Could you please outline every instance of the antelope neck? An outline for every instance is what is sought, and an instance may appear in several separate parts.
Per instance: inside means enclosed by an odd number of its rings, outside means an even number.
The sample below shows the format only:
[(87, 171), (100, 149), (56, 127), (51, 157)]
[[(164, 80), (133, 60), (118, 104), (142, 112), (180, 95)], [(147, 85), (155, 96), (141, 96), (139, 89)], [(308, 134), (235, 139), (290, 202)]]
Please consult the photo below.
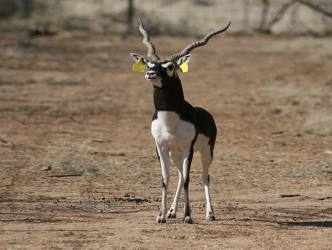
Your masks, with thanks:
[(163, 82), (163, 86), (160, 88), (153, 86), (154, 88), (154, 103), (156, 111), (172, 111), (181, 114), (183, 109), (185, 105), (183, 90), (181, 84), (181, 80), (177, 79), (168, 84)]

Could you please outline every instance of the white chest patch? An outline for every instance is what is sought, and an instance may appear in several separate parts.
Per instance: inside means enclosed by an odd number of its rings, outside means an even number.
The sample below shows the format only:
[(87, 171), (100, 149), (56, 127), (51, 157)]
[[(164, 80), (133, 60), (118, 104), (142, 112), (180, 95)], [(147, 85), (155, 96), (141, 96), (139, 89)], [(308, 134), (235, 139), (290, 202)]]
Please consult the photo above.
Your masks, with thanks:
[(157, 116), (158, 118), (153, 121), (151, 131), (155, 139), (156, 144), (165, 147), (170, 151), (178, 152), (182, 152), (190, 147), (191, 143), (195, 136), (196, 132), (194, 125), (192, 123), (180, 120), (179, 115), (174, 112), (166, 111), (158, 111)]

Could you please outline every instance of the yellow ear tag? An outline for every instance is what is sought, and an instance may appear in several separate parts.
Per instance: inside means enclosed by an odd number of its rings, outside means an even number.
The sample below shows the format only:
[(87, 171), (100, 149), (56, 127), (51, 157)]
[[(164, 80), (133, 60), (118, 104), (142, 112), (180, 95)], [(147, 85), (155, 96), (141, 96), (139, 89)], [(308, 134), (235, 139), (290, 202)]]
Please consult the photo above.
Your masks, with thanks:
[(181, 66), (180, 65), (181, 72), (188, 72), (188, 65), (185, 60), (184, 60)]
[(136, 64), (133, 65), (133, 71), (139, 72), (143, 72), (144, 74), (145, 70), (145, 67), (143, 63), (142, 59), (139, 59)]

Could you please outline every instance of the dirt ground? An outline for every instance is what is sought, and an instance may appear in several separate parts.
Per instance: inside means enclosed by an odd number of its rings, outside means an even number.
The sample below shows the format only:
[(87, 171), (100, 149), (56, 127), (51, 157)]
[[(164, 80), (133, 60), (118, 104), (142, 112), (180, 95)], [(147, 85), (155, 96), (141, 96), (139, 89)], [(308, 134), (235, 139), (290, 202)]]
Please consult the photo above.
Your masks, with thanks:
[[(130, 71), (134, 62), (128, 53), (134, 52), (145, 55), (147, 51), (140, 36), (127, 38), (89, 33), (62, 32), (55, 36), (30, 39), (25, 34), (16, 32), (1, 32), (0, 38), (0, 249), (331, 249), (332, 229), (332, 93), (332, 39), (307, 37), (235, 36), (220, 35), (212, 39), (207, 46), (193, 51), (188, 73), (180, 74), (186, 99), (195, 106), (202, 106), (213, 114), (217, 124), (218, 132), (214, 161), (210, 168), (211, 182), (211, 196), (216, 218), (213, 222), (205, 222), (205, 202), (199, 155), (195, 155), (191, 171), (190, 197), (193, 214), (193, 224), (182, 224), (183, 202), (180, 202), (178, 217), (160, 225), (155, 222), (161, 199), (161, 173), (150, 128), (150, 124), (154, 109), (152, 99), (152, 86), (144, 78), (144, 74)], [(163, 58), (180, 51), (197, 38), (152, 37), (158, 55)], [(177, 171), (173, 166), (169, 192), (169, 207), (177, 184)]]

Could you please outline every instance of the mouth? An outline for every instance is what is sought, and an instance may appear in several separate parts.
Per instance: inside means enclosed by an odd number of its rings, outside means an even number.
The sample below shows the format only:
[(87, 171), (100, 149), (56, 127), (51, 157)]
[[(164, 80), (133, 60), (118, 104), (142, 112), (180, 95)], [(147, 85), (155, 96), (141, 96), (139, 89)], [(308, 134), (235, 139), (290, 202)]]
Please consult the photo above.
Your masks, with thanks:
[(162, 87), (161, 78), (162, 77), (158, 77), (154, 76), (152, 77), (146, 77), (147, 80), (157, 87), (161, 88)]
[(144, 77), (148, 80), (157, 80), (161, 79), (161, 77), (155, 76), (151, 76), (147, 75)]

